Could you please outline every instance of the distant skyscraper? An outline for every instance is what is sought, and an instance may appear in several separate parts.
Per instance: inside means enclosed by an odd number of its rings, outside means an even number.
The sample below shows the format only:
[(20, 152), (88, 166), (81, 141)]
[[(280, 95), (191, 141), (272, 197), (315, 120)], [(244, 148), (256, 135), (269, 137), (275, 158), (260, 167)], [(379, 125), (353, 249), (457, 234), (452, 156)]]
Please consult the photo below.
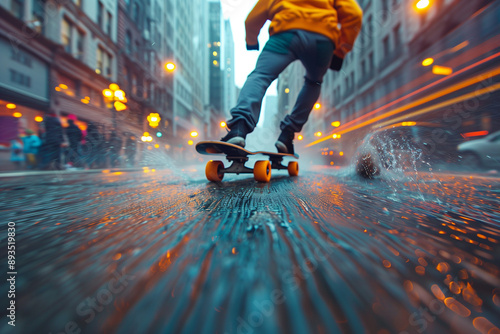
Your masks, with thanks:
[(222, 15), (222, 10), (220, 1), (209, 1), (209, 44), (210, 56), (208, 61), (210, 82), (210, 104), (216, 113), (220, 115), (223, 114), (222, 106), (223, 106), (222, 98), (223, 86), (223, 81), (221, 69), (221, 56), (222, 51), (221, 47), (222, 43), (221, 27)]
[(261, 117), (263, 118), (262, 123), (262, 127), (269, 130), (274, 133), (278, 131), (279, 123), (281, 119), (278, 119), (278, 96), (271, 96), (267, 95), (265, 98), (265, 109)]
[(235, 61), (234, 52), (234, 44), (232, 31), (231, 26), (229, 20), (224, 20), (224, 28), (223, 51), (224, 62), (222, 67), (224, 88), (223, 97), (222, 113), (225, 114), (229, 117), (230, 113), (229, 112), (232, 107), (236, 104), (236, 97), (235, 74), (234, 65)]

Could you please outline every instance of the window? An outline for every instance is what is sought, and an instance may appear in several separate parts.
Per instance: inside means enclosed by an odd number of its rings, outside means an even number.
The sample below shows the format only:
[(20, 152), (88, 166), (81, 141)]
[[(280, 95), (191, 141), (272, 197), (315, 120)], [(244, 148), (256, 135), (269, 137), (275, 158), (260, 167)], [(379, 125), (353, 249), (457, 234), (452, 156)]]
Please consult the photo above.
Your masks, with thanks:
[(101, 75), (106, 77), (110, 77), (111, 75), (111, 68), (112, 58), (110, 54), (105, 50), (101, 47), (98, 47), (97, 52), (97, 59), (96, 72)]
[(19, 48), (11, 48), (11, 60), (12, 60), (21, 64), (22, 64), (27, 67), (31, 68), (32, 66), (32, 57), (27, 53), (23, 50)]
[(136, 24), (139, 28), (140, 27), (141, 9), (139, 4), (137, 0), (136, 0), (133, 5), (132, 16), (133, 20)]
[(78, 59), (82, 61), (83, 61), (84, 51), (84, 40), (85, 36), (83, 32), (77, 29), (77, 33), (76, 35), (77, 41), (76, 39), (77, 47), (77, 52), (75, 56)]
[(104, 76), (110, 78), (112, 73), (111, 69), (112, 61), (112, 57), (109, 53), (105, 52), (104, 55)]
[(367, 18), (366, 31), (366, 41), (369, 47), (370, 45), (371, 47), (373, 32), (373, 20), (372, 16), (370, 16)]
[(137, 87), (137, 78), (135, 74), (132, 74), (132, 78), (131, 82), (132, 86), (132, 93), (133, 95), (137, 95), (138, 90)]
[(383, 55), (384, 57), (388, 57), (390, 53), (390, 44), (389, 36), (386, 36), (383, 40)]
[[(384, 0), (380, 1), (382, 2), (382, 11), (386, 11), (384, 12), (388, 11), (389, 7), (388, 0)], [(384, 15), (388, 14), (386, 13), (384, 14), (382, 15)]]
[(70, 22), (66, 19), (65, 18), (62, 20), (61, 35), (61, 42), (64, 47), (65, 51), (69, 53), (71, 52), (71, 34), (72, 26)]
[(41, 34), (43, 33), (44, 19), (45, 13), (44, 4), (40, 1), (33, 1), (32, 5), (33, 7), (32, 18), (31, 23), (27, 24), (38, 33)]
[(97, 50), (97, 61), (96, 72), (99, 74), (103, 74), (104, 62), (104, 52), (101, 47), (98, 47)]
[(10, 81), (19, 85), (21, 85), (27, 87), (31, 87), (31, 77), (27, 75), (21, 73), (14, 70), (10, 69)]
[(109, 35), (113, 34), (112, 33), (112, 24), (113, 18), (111, 13), (109, 12), (107, 12), (107, 24), (106, 33)]
[(132, 53), (132, 39), (131, 32), (127, 30), (125, 38), (125, 42), (126, 50), (127, 54), (131, 55)]
[(13, 15), (19, 19), (23, 19), (24, 11), (24, 0), (11, 0), (11, 10), (10, 10)]
[(104, 11), (104, 7), (102, 3), (100, 2), (98, 2), (98, 7), (97, 16), (98, 24), (101, 29), (104, 29), (103, 15)]
[(395, 48), (399, 48), (401, 45), (401, 24), (396, 25), (393, 30), (394, 42)]

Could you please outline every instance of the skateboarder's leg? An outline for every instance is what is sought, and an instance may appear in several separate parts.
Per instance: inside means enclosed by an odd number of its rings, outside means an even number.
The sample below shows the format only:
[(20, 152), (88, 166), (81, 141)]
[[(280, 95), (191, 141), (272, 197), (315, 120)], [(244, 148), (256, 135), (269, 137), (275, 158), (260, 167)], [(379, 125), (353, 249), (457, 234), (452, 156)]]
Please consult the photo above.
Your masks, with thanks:
[(305, 81), (294, 106), (291, 113), (287, 115), (280, 125), (280, 130), (288, 129), (294, 132), (300, 132), (303, 126), (307, 121), (309, 115), (320, 94), (323, 77), (328, 69), (334, 49), (334, 43), (324, 36), (303, 31), (298, 32), (303, 46), (297, 56), (301, 61), (306, 69)]
[(236, 106), (231, 109), (232, 119), (227, 123), (230, 130), (233, 125), (242, 122), (246, 126), (248, 133), (252, 132), (256, 125), (259, 119), (261, 108), (262, 100), (269, 86), (288, 65), (296, 59), (294, 54), (288, 50), (286, 53), (278, 53), (269, 50), (266, 45), (257, 62), (255, 70), (249, 75), (239, 95)]

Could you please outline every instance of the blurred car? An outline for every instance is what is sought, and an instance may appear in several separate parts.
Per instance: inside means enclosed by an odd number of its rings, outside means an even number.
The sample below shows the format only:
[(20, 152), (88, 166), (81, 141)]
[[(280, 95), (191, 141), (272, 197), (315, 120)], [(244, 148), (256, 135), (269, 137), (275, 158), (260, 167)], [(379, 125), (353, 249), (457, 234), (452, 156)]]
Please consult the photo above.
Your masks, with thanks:
[(356, 172), (366, 178), (372, 178), (380, 173), (382, 169), (398, 171), (437, 170), (457, 163), (458, 159), (456, 147), (463, 139), (459, 134), (451, 130), (441, 128), (439, 124), (419, 122), (403, 122), (380, 129), (367, 135), (362, 142), (354, 156)]
[(488, 167), (495, 168), (500, 168), (500, 130), (482, 138), (473, 140), (472, 140), (459, 144), (457, 148), (459, 155), (461, 164), (465, 167), (474, 168), (484, 168)]

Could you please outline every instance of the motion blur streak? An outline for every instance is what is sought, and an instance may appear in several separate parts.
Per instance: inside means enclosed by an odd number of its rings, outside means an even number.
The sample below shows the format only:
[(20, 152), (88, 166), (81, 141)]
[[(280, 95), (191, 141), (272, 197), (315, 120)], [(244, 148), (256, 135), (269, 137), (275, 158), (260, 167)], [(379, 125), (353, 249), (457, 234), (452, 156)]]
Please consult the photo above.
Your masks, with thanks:
[(420, 115), (445, 107), (474, 98), (500, 90), (500, 83), (466, 94), (459, 97), (452, 99), (446, 101), (411, 113), (388, 121), (383, 123), (377, 124), (377, 126), (384, 126), (394, 122), (402, 121), (402, 120)]
[[(383, 119), (408, 110), (417, 106), (421, 105), (439, 98), (467, 87), (471, 86), (484, 80), (499, 75), (500, 73), (500, 67), (497, 67), (492, 70), (483, 73), (442, 90), (436, 93), (432, 94), (406, 105), (372, 118), (364, 122), (348, 128), (349, 123), (357, 122), (365, 116), (361, 117), (350, 122), (340, 128), (335, 131), (337, 133), (344, 134), (376, 122)], [(476, 97), (485, 93), (486, 92), (492, 92), (496, 90), (497, 85), (491, 86), (469, 94), (463, 95), (469, 98)], [(306, 148), (322, 142), (330, 138), (330, 136), (326, 136), (307, 145)], [(386, 108), (390, 105), (386, 105), (373, 111), (368, 114), (373, 114)], [(387, 122), (396, 122), (402, 118), (396, 118)], [(380, 126), (386, 125), (388, 123), (381, 123)], [(500, 56), (500, 52), (494, 56), (496, 57)], [(406, 96), (399, 100), (405, 99), (410, 96)], [(439, 104), (442, 105), (450, 105), (448, 104)]]

